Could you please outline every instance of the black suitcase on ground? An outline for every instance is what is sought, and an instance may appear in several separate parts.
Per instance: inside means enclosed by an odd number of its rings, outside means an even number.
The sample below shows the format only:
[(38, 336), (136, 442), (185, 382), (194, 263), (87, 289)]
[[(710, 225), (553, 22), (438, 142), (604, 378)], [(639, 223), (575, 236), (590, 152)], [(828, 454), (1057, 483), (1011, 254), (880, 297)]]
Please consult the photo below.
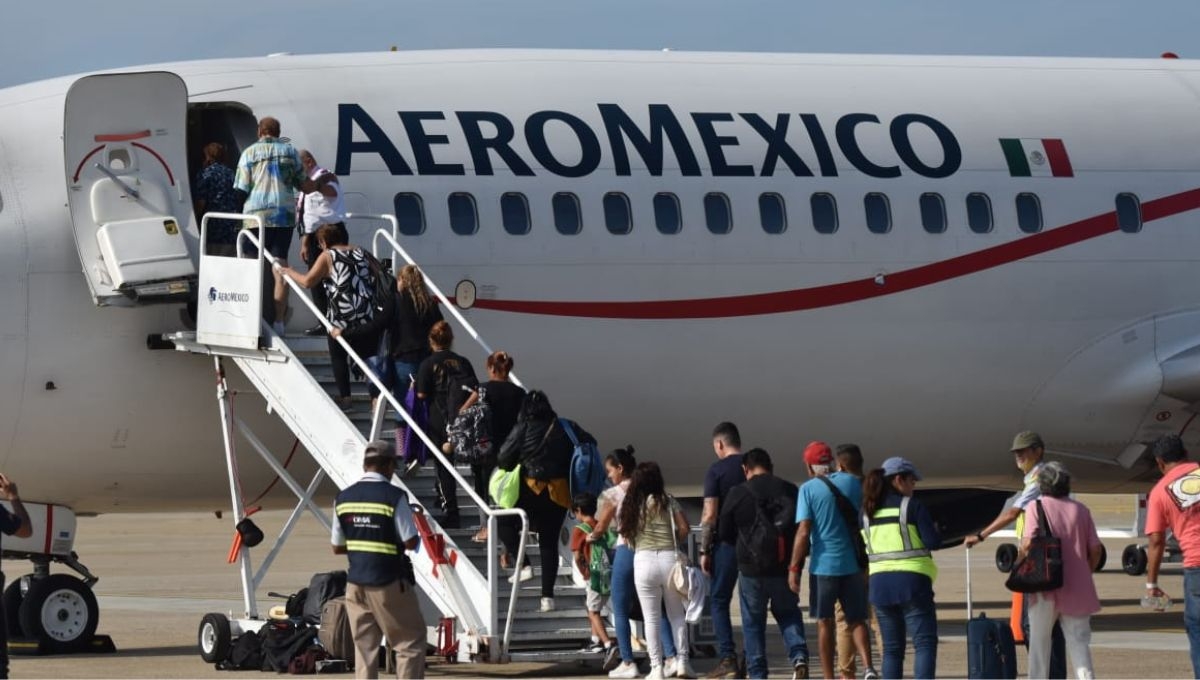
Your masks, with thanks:
[(966, 549), (967, 563), (966, 579), (968, 618), (967, 628), (968, 660), (967, 678), (1014, 680), (1017, 676), (1015, 643), (1008, 621), (991, 619), (982, 613), (977, 617), (971, 618), (970, 550)]

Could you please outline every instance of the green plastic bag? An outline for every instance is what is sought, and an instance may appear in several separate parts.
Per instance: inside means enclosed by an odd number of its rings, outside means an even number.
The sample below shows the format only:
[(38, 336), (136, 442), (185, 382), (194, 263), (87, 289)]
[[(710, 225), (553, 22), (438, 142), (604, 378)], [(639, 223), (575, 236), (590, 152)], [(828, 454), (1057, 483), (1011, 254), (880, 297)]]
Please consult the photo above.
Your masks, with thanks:
[(521, 466), (517, 465), (513, 469), (508, 471), (498, 468), (494, 471), (489, 482), (489, 494), (498, 507), (508, 509), (515, 507), (519, 497), (521, 478)]

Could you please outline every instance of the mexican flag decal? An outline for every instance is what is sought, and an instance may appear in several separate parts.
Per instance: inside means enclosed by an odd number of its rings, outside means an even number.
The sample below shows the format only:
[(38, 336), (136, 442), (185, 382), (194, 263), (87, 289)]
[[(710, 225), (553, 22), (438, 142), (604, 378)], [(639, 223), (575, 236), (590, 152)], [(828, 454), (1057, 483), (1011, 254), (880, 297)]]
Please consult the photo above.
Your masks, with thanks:
[(1041, 139), (1024, 138), (1020, 139), (999, 139), (1011, 176), (1016, 177), (1073, 177), (1073, 170), (1064, 144), (1061, 139)]

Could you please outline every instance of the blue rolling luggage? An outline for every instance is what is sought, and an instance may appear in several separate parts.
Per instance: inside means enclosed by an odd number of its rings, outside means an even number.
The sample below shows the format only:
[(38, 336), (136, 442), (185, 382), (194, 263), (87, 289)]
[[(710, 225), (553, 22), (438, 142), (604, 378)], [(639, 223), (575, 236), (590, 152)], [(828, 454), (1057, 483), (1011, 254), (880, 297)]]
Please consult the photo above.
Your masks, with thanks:
[(991, 619), (982, 613), (977, 617), (972, 618), (970, 566), (970, 550), (967, 548), (967, 565), (966, 576), (967, 606), (968, 678), (1014, 680), (1017, 676), (1015, 643), (1008, 621)]

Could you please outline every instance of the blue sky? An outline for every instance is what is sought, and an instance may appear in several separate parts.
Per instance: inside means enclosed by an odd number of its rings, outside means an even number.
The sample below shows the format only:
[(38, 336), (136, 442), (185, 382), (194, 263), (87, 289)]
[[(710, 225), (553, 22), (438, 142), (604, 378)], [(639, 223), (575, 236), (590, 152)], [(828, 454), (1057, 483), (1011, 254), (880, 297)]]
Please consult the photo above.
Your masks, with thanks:
[(106, 68), (182, 60), (263, 55), (274, 52), (312, 53), (461, 47), (554, 47), (807, 52), (1129, 57), (1155, 57), (1168, 49), (1186, 57), (1200, 57), (1200, 4), (1194, 0), (1077, 0), (1071, 1), (1041, 0), (827, 0), (819, 3), (806, 0), (296, 0), (203, 0), (185, 3), (178, 0), (120, 0), (116, 2), (45, 0), (38, 2), (6, 2), (0, 44), (0, 87), (56, 76)]

